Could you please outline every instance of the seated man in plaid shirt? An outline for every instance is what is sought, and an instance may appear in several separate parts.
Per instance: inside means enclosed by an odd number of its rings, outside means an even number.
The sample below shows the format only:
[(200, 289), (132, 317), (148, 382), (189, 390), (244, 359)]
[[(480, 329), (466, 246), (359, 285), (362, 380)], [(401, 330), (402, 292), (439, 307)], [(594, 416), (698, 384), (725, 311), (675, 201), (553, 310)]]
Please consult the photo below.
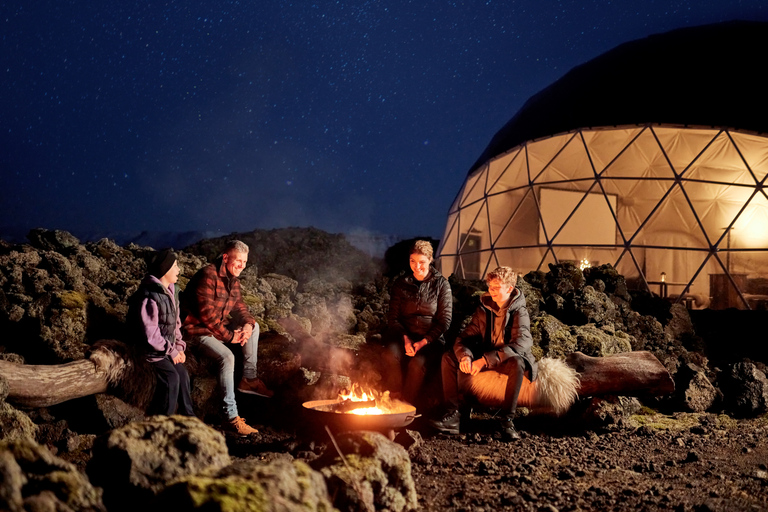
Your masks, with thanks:
[(241, 346), (244, 358), (243, 377), (238, 386), (238, 391), (270, 398), (273, 394), (257, 376), (257, 357), (259, 326), (243, 301), (238, 277), (247, 264), (249, 248), (245, 243), (235, 240), (227, 243), (223, 254), (212, 263), (202, 268), (195, 274), (186, 287), (181, 303), (182, 310), (186, 315), (182, 327), (184, 338), (190, 345), (196, 347), (201, 354), (214, 360), (219, 368), (219, 385), (223, 394), (223, 411), (228, 421), (227, 428), (240, 435), (248, 435), (259, 431), (246, 424), (245, 420), (239, 416), (235, 399), (234, 371), (235, 356), (227, 345), (236, 344)]

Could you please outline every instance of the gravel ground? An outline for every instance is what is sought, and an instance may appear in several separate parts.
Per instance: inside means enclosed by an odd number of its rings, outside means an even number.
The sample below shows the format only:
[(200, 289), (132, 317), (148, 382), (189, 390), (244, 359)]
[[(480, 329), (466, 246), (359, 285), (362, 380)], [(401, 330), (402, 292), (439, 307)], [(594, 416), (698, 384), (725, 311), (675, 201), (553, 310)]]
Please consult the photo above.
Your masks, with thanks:
[(633, 416), (625, 425), (596, 432), (565, 432), (559, 420), (549, 420), (549, 424), (517, 422), (521, 435), (521, 440), (505, 443), (493, 437), (490, 419), (474, 418), (467, 434), (452, 436), (424, 434), (423, 444), (413, 447), (412, 470), (423, 510), (458, 511), (566, 511), (589, 510), (768, 511), (768, 417), (740, 421), (711, 414), (676, 414), (672, 416), (655, 415)]

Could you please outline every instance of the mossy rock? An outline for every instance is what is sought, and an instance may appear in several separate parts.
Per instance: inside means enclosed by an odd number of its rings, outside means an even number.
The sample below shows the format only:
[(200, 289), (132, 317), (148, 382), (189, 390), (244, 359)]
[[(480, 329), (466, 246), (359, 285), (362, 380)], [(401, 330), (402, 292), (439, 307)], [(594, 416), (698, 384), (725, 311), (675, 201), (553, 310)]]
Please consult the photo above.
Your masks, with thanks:
[(72, 290), (66, 290), (55, 294), (57, 301), (57, 305), (62, 308), (70, 310), (82, 310), (87, 306), (88, 300), (88, 296), (84, 293)]
[(2, 439), (8, 441), (25, 438), (26, 439), (35, 439), (37, 432), (37, 427), (25, 413), (15, 408), (11, 405), (3, 401), (0, 401), (0, 433), (2, 433)]
[(219, 471), (214, 475), (188, 477), (164, 490), (157, 498), (153, 504), (158, 510), (197, 510), (231, 512), (255, 512), (300, 510), (305, 511), (333, 511), (322, 475), (312, 469), (304, 462), (279, 459), (266, 463), (260, 461), (248, 460), (236, 463)]
[(4, 490), (0, 497), (0, 508), (4, 510), (27, 510), (25, 505), (33, 501), (41, 506), (35, 510), (73, 510), (89, 512), (105, 510), (101, 498), (101, 491), (90, 484), (86, 476), (78, 471), (75, 466), (55, 456), (46, 448), (29, 439), (16, 440), (0, 442), (0, 468), (2, 469)]
[(265, 302), (263, 298), (258, 295), (249, 293), (245, 293), (241, 296), (243, 301), (247, 306), (250, 312), (255, 316), (262, 316), (265, 311)]
[[(363, 431), (340, 434), (337, 438), (338, 447), (343, 454), (347, 463), (342, 462), (334, 448), (329, 449), (324, 455), (313, 463), (314, 468), (319, 468), (326, 480), (330, 494), (334, 497), (334, 505), (343, 510), (387, 510), (394, 511), (415, 510), (417, 506), (417, 496), (411, 472), (411, 463), (405, 448), (391, 441), (380, 433)], [(351, 478), (356, 482), (353, 487), (349, 483)]]

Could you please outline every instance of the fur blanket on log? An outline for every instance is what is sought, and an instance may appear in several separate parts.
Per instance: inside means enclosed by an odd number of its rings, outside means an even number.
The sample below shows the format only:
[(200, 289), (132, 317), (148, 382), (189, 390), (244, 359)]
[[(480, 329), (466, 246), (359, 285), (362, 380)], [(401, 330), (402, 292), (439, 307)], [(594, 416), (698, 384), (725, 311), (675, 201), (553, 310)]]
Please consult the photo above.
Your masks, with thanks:
[[(539, 361), (539, 369), (538, 378), (533, 382), (524, 377), (522, 386), (518, 401), (519, 406), (528, 408), (535, 413), (551, 414), (559, 416), (568, 411), (578, 397), (580, 379), (577, 371), (560, 360), (552, 358), (544, 358)], [(468, 393), (484, 405), (494, 407), (502, 406), (507, 380), (506, 375), (491, 370), (482, 372), (470, 378)]]

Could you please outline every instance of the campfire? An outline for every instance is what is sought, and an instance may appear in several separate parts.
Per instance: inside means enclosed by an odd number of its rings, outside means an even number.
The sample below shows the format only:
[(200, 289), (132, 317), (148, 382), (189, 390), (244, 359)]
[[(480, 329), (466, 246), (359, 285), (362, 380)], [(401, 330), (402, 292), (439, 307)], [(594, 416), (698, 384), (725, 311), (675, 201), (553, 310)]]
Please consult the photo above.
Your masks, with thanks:
[(337, 429), (354, 430), (378, 430), (390, 433), (394, 430), (408, 425), (417, 417), (415, 407), (400, 400), (392, 399), (388, 391), (382, 392), (364, 389), (358, 385), (354, 385), (348, 390), (343, 390), (336, 399), (308, 401), (303, 404), (304, 408), (318, 421)]
[(351, 390), (344, 390), (339, 394), (338, 399), (339, 403), (336, 412), (347, 413), (359, 415), (377, 415), (388, 414), (394, 412), (398, 404), (403, 404), (403, 402), (391, 399), (389, 391), (379, 393), (373, 390), (365, 390), (357, 384), (353, 384)]

